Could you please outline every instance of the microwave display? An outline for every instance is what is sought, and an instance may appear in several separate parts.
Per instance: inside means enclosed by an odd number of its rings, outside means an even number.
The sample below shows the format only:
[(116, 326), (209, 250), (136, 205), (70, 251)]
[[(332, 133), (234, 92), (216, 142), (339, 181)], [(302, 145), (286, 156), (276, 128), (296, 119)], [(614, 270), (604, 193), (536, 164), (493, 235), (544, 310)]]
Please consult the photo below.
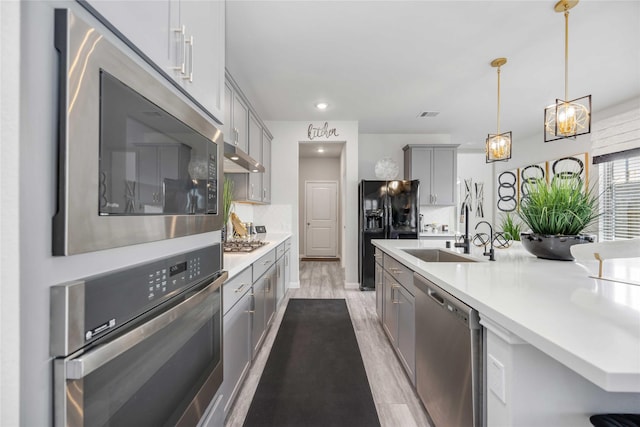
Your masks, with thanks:
[(217, 214), (217, 147), (213, 142), (144, 97), (102, 69), (100, 75), (100, 131), (99, 194), (98, 206), (100, 215), (176, 215)]

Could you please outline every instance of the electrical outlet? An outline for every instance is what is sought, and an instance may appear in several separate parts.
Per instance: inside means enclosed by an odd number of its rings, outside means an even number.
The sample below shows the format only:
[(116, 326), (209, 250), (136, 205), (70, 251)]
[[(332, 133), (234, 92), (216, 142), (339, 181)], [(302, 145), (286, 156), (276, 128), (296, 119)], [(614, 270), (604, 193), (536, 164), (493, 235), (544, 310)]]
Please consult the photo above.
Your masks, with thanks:
[(503, 364), (497, 360), (494, 356), (489, 354), (487, 364), (487, 377), (489, 390), (495, 394), (502, 403), (506, 404), (505, 368)]

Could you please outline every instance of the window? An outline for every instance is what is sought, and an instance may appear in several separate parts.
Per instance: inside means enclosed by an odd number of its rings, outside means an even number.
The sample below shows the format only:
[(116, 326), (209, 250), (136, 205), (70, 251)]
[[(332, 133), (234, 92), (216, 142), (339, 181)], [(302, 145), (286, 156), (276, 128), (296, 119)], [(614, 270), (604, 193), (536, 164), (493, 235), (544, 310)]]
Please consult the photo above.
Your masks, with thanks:
[(599, 163), (600, 209), (601, 215), (599, 221), (600, 236), (598, 241), (619, 240), (640, 237), (640, 148), (619, 153), (594, 157), (594, 163)]

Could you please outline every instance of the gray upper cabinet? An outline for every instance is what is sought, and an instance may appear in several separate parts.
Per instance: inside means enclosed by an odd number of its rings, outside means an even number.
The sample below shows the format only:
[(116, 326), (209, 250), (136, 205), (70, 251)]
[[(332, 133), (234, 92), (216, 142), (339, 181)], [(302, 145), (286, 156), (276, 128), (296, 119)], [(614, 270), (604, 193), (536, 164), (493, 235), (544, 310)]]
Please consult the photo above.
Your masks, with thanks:
[(405, 179), (420, 179), (420, 205), (439, 205), (446, 206), (455, 205), (457, 170), (457, 145), (438, 145), (434, 146), (424, 145), (408, 145), (403, 148), (404, 152), (404, 163)]
[(225, 38), (225, 1), (198, 2), (183, 0), (158, 0), (138, 1), (88, 0), (87, 4), (134, 45), (179, 86), (187, 92), (203, 107), (219, 121), (223, 120)]
[(263, 130), (262, 141), (262, 162), (265, 168), (265, 171), (262, 175), (262, 199), (263, 203), (271, 203), (271, 138), (267, 132)]
[(231, 169), (225, 171), (225, 176), (234, 183), (233, 193), (234, 201), (239, 202), (258, 203), (267, 204), (271, 202), (271, 148), (272, 136), (231, 75), (227, 70), (225, 88), (225, 113), (224, 136), (225, 142), (236, 145), (254, 159), (262, 164), (265, 169), (264, 173), (256, 173), (245, 171), (239, 171)]
[(233, 91), (232, 94), (232, 105), (231, 132), (228, 139), (225, 135), (225, 140), (228, 142), (238, 146), (241, 150), (245, 152), (249, 150), (248, 144), (249, 138), (249, 108), (247, 105), (237, 92)]
[[(263, 153), (262, 140), (263, 132), (262, 127), (255, 115), (251, 112), (249, 112), (249, 149), (248, 153), (252, 158), (262, 162)], [(249, 181), (248, 198), (250, 201), (261, 202), (263, 201), (263, 194), (262, 187), (263, 173), (249, 173)]]
[(224, 131), (224, 141), (237, 146), (244, 152), (248, 152), (248, 140), (249, 108), (241, 97), (228, 82), (225, 82), (224, 88), (225, 104), (223, 133)]

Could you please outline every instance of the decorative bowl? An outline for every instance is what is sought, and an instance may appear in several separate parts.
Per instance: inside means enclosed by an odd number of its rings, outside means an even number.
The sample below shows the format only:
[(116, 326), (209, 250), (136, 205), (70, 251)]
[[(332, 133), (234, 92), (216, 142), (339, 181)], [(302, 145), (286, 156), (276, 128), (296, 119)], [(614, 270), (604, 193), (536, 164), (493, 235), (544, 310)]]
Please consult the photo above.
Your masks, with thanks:
[(567, 236), (561, 235), (540, 235), (533, 233), (520, 233), (522, 245), (527, 251), (539, 258), (553, 260), (573, 261), (575, 259), (571, 253), (570, 247), (576, 244), (588, 243), (592, 243), (596, 241), (596, 236), (592, 235), (571, 235)]

